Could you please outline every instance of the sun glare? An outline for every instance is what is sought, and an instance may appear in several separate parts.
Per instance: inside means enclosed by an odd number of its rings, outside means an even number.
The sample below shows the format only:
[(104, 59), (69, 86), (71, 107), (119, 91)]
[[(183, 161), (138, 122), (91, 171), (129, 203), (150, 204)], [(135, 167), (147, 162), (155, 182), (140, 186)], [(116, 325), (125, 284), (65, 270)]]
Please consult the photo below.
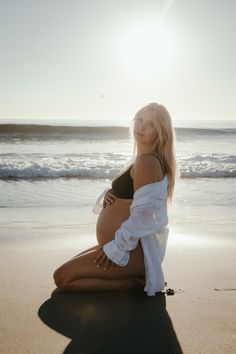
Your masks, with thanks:
[(150, 24), (139, 24), (129, 28), (123, 32), (117, 41), (116, 52), (116, 58), (123, 68), (127, 70), (131, 73), (157, 73), (161, 70), (172, 65), (176, 58), (177, 53), (176, 40), (168, 27), (167, 29), (164, 25)]

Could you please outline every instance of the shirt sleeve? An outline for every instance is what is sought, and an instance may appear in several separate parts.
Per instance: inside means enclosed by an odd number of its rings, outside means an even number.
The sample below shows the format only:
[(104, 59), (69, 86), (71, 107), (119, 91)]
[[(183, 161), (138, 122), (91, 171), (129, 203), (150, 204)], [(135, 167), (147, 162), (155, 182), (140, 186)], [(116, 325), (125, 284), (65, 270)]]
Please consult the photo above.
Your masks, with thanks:
[(93, 213), (95, 214), (99, 214), (103, 206), (103, 199), (106, 193), (110, 188), (111, 187), (109, 187), (105, 189), (98, 197), (93, 208), (92, 209)]
[(125, 266), (128, 262), (130, 257), (130, 251), (134, 249), (138, 246), (139, 239), (144, 237), (158, 233), (165, 227), (168, 222), (167, 210), (166, 205), (166, 201), (162, 199), (156, 199), (155, 202), (145, 204), (136, 206), (132, 202), (130, 209), (130, 215), (128, 219), (121, 224), (120, 228), (116, 230), (114, 239), (103, 246), (103, 250), (106, 255), (110, 259), (115, 263), (121, 266)]

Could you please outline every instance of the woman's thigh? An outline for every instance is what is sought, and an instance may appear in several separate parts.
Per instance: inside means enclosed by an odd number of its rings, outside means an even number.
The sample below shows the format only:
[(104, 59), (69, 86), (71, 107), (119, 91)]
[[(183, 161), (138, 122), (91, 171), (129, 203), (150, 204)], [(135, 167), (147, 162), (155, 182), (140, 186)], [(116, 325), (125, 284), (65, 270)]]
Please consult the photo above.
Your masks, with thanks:
[(97, 258), (99, 245), (95, 246), (87, 252), (80, 254), (70, 260), (61, 266), (55, 271), (54, 276), (55, 282), (58, 283), (67, 281), (69, 282), (79, 278), (94, 278), (98, 277), (108, 279), (112, 279), (130, 277), (145, 277), (145, 271), (143, 251), (140, 242), (139, 243), (135, 250), (130, 252), (130, 258), (128, 263), (126, 266), (122, 266), (116, 265), (114, 269), (103, 270), (103, 267), (98, 268), (94, 261)]

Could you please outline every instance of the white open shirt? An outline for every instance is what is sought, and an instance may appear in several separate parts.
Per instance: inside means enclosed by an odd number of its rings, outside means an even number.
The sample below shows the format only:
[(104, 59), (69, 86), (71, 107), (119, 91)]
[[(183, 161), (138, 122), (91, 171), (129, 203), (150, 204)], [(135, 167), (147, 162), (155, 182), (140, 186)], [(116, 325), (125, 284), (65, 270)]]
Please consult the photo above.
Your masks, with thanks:
[[(141, 187), (134, 192), (133, 199), (130, 209), (130, 216), (121, 224), (120, 228), (116, 230), (114, 239), (103, 246), (103, 250), (107, 257), (115, 263), (121, 266), (126, 266), (130, 257), (130, 251), (134, 250), (138, 245), (139, 239), (143, 248), (144, 258), (146, 283), (144, 290), (148, 296), (155, 296), (155, 293), (163, 290), (165, 286), (164, 276), (162, 268), (162, 262), (165, 255), (167, 242), (169, 233), (167, 207), (167, 197), (168, 177), (166, 174), (161, 181), (148, 184)], [(102, 207), (102, 200), (105, 194), (110, 188), (106, 188), (97, 200), (93, 212), (97, 215)]]

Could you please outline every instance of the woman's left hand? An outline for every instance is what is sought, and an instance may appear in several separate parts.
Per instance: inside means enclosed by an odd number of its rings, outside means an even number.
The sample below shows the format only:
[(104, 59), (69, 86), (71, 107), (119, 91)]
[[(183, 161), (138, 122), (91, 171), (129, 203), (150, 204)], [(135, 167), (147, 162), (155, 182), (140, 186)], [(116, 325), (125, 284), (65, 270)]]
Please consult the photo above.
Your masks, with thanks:
[(96, 263), (98, 268), (104, 267), (103, 268), (104, 270), (108, 270), (109, 269), (113, 270), (115, 267), (115, 263), (112, 262), (107, 256), (104, 252), (103, 250), (103, 246), (101, 246), (98, 250), (98, 254), (96, 260), (95, 258), (94, 263)]

